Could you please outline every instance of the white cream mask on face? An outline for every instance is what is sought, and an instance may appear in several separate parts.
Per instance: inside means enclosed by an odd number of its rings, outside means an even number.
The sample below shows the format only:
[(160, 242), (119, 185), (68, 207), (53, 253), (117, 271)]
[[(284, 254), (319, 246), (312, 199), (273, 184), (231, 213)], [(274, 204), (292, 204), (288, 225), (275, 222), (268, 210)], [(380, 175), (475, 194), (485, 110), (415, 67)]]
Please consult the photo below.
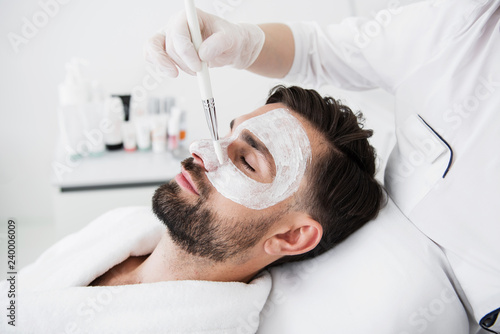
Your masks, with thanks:
[[(211, 140), (204, 140), (193, 142), (190, 147), (190, 152), (201, 157), (207, 171), (206, 175), (217, 191), (227, 198), (248, 208), (260, 210), (270, 207), (284, 200), (297, 191), (306, 169), (307, 164), (311, 159), (311, 149), (308, 137), (300, 122), (288, 110), (280, 108), (252, 118), (241, 123), (234, 131), (231, 137), (219, 140), (223, 153), (223, 164), (219, 164)], [(271, 183), (261, 183), (249, 177), (235, 165), (228, 156), (228, 146), (240, 135), (243, 130), (248, 130), (264, 144), (274, 159), (277, 174)]]

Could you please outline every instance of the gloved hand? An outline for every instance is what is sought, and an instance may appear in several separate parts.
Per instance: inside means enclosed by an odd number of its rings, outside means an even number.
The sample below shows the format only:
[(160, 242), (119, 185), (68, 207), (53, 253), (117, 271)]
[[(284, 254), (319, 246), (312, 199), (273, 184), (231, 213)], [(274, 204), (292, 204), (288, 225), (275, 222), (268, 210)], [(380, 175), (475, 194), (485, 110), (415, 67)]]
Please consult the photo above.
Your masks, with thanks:
[(198, 55), (191, 40), (185, 12), (179, 14), (171, 20), (164, 32), (157, 33), (148, 42), (145, 49), (145, 57), (148, 62), (158, 67), (172, 77), (177, 77), (179, 68), (192, 75), (201, 70), (201, 61), (207, 62), (210, 68), (231, 65), (238, 69), (246, 69), (256, 60), (264, 44), (265, 34), (257, 25), (244, 23), (234, 24), (221, 18), (198, 9), (197, 12), (203, 41), (200, 47)]

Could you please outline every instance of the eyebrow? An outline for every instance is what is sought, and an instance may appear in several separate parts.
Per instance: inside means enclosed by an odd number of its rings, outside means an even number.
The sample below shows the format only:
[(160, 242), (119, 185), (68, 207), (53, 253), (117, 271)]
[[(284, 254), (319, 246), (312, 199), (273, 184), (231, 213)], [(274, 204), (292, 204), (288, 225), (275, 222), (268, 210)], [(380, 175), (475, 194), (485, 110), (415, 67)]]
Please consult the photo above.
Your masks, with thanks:
[(235, 121), (235, 119), (234, 119), (230, 122), (229, 126), (230, 124), (230, 130), (233, 130), (234, 125)]

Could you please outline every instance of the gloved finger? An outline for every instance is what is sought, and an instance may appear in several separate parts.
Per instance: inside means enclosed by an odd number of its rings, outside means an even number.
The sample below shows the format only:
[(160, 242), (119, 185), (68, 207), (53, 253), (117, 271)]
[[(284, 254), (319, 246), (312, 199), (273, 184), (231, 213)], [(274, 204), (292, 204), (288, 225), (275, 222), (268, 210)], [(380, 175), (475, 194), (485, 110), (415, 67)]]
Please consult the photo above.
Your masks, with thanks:
[(233, 41), (223, 32), (217, 32), (207, 38), (201, 45), (199, 51), (199, 56), (202, 61), (206, 61), (208, 63), (212, 66), (222, 66), (227, 65), (230, 59), (236, 55), (230, 55), (233, 45)]
[[(179, 34), (175, 34), (172, 38), (173, 45), (176, 52), (172, 54), (179, 58), (179, 65), (184, 71), (188, 72), (189, 70), (192, 72), (196, 72), (201, 70), (201, 61), (195, 48), (191, 40), (191, 38), (184, 35)], [(185, 65), (187, 68), (182, 67), (181, 65)]]
[(182, 12), (175, 16), (175, 17), (170, 23), (166, 31), (166, 47), (165, 49), (167, 53), (178, 66), (184, 71), (190, 74), (196, 74), (193, 72), (201, 70), (201, 62), (194, 46), (191, 40), (191, 36), (188, 27), (186, 13)]
[(154, 66), (159, 68), (163, 72), (164, 72), (171, 77), (177, 77), (178, 73), (177, 67), (175, 63), (168, 55), (165, 51), (165, 35), (162, 33), (157, 33), (147, 42), (144, 48), (144, 54), (146, 61)]
[(179, 72), (176, 65), (174, 61), (169, 58), (167, 54), (163, 55), (153, 54), (147, 52), (145, 56), (146, 62), (152, 66), (154, 70), (163, 73), (172, 78), (176, 78), (178, 76)]
[(170, 58), (176, 65), (179, 68), (183, 71), (191, 75), (195, 75), (195, 72), (190, 69), (184, 62), (184, 60), (177, 55), (172, 39), (167, 38), (166, 43), (166, 47), (167, 53)]

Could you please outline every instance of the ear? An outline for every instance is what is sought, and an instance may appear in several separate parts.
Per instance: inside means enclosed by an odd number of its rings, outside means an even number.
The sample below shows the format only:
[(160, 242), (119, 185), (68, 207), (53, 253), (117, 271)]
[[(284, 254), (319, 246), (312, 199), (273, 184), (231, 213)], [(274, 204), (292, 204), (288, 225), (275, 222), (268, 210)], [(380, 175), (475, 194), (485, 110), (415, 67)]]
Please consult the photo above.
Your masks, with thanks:
[(287, 222), (286, 226), (277, 232), (265, 241), (264, 248), (267, 254), (275, 256), (296, 255), (302, 254), (314, 249), (321, 239), (323, 233), (322, 226), (315, 220), (303, 213), (300, 213), (290, 221)]

